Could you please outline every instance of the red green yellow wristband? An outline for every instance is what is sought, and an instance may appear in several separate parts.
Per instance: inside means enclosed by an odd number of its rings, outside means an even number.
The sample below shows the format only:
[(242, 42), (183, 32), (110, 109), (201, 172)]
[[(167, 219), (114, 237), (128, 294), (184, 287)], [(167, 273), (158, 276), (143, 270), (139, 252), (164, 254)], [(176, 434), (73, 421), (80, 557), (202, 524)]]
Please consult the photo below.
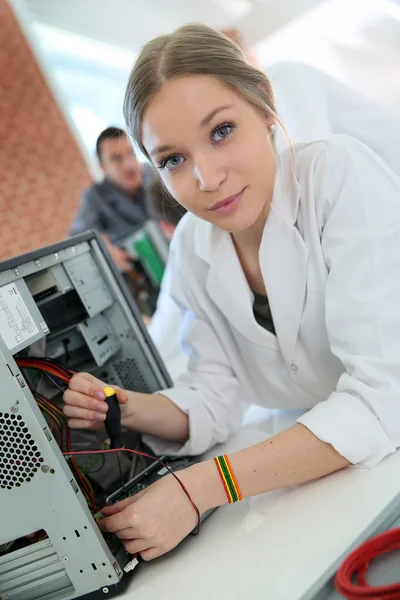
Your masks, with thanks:
[(229, 501), (227, 502), (232, 503), (243, 499), (242, 497), (238, 483), (234, 474), (227, 455), (222, 455), (224, 456), (215, 457), (214, 460), (218, 469), (219, 474)]

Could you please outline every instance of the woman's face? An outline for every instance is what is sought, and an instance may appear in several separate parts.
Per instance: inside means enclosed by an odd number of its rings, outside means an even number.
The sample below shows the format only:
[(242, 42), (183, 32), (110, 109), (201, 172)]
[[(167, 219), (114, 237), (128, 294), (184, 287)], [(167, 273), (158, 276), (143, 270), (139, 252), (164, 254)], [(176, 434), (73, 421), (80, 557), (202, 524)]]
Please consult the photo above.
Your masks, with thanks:
[(158, 168), (162, 180), (171, 195), (185, 208), (199, 217), (233, 233), (244, 231), (267, 217), (273, 189), (275, 173), (275, 158), (271, 138), (270, 127), (272, 121), (241, 96), (212, 76), (202, 75), (186, 75), (168, 81), (152, 98), (145, 110), (142, 126), (142, 142), (154, 164)]

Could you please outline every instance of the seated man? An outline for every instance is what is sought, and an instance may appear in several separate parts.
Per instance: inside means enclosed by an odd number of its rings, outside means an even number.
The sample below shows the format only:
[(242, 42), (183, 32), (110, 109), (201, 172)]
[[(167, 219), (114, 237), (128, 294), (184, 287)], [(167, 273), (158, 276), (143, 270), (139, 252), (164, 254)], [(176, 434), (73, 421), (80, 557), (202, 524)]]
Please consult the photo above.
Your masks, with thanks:
[(102, 132), (97, 139), (96, 148), (97, 155), (104, 175), (102, 183), (95, 183), (84, 192), (80, 206), (70, 231), (71, 235), (79, 233), (90, 229), (94, 229), (102, 233), (114, 262), (124, 272), (129, 271), (132, 267), (128, 253), (124, 250), (118, 247), (118, 243), (142, 225), (150, 217), (146, 189), (152, 179), (151, 168), (138, 162), (129, 139), (124, 131), (116, 127), (109, 127)]

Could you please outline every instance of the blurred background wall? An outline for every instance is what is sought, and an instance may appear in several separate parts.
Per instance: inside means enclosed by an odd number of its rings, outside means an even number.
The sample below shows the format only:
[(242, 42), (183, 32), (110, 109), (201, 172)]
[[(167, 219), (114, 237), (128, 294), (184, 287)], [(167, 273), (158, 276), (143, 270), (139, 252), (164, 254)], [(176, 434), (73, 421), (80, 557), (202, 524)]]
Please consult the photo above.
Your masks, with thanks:
[(83, 188), (91, 178), (99, 176), (94, 155), (95, 140), (102, 129), (111, 124), (123, 127), (122, 102), (129, 71), (141, 45), (156, 35), (167, 32), (187, 21), (201, 21), (217, 28), (236, 27), (264, 70), (282, 62), (303, 63), (316, 67), (397, 113), (400, 109), (400, 0), (245, 0), (129, 0), (0, 0), (0, 29), (1, 59), (0, 74), (1, 164), (0, 203), (4, 225), (0, 234), (0, 257), (27, 250), (65, 236)]
[(0, 0), (0, 203), (1, 218), (0, 241), (0, 259), (15, 254), (58, 240), (66, 235), (82, 189), (90, 180), (89, 170), (68, 125), (60, 111), (58, 104), (48, 86), (11, 8), (6, 1)]

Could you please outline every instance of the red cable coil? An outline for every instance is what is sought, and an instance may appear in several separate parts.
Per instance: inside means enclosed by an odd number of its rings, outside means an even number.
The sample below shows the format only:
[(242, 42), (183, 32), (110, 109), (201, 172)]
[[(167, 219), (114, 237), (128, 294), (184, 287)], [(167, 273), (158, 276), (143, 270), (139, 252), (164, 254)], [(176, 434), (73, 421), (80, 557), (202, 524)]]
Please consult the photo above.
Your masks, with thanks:
[[(344, 561), (337, 572), (335, 579), (335, 586), (337, 591), (342, 595), (349, 600), (371, 599), (378, 600), (400, 600), (400, 581), (393, 584), (378, 586), (370, 586), (367, 582), (366, 577), (368, 569), (372, 560), (384, 554), (395, 550), (400, 549), (400, 528), (395, 528), (378, 535), (366, 541), (352, 552)], [(354, 577), (357, 577), (357, 583), (353, 583)]]

